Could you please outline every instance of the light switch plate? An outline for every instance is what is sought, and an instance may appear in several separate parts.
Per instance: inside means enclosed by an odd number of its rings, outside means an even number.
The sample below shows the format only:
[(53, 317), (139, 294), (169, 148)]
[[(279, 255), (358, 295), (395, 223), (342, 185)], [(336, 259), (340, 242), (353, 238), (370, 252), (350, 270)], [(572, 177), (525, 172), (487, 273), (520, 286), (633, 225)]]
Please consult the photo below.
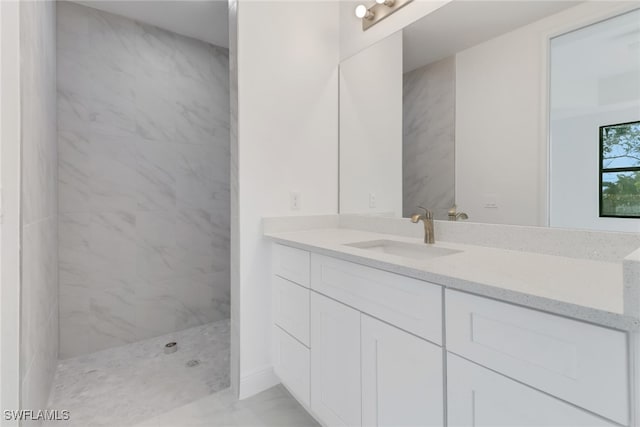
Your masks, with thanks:
[(376, 197), (375, 193), (369, 193), (369, 208), (374, 209), (372, 208), (376, 208)]
[(298, 192), (291, 192), (290, 195), (290, 209), (293, 210), (300, 210), (301, 208), (301, 194)]

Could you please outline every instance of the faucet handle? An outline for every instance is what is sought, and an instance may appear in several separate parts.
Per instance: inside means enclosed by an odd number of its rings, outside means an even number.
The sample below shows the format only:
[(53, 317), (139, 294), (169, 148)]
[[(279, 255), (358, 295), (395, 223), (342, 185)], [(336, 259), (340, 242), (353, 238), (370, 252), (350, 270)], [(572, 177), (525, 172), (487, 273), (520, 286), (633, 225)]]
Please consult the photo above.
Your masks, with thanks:
[(433, 212), (430, 210), (422, 206), (418, 206), (418, 208), (423, 209), (425, 212), (425, 218), (428, 219), (433, 219)]

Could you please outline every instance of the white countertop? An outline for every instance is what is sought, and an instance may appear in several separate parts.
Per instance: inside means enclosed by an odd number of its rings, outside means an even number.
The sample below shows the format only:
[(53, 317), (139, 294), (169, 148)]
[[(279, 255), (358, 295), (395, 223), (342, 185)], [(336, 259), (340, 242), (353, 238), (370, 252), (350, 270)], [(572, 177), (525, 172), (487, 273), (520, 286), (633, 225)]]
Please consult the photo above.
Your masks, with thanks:
[(608, 262), (448, 242), (437, 242), (434, 246), (459, 250), (459, 253), (422, 260), (412, 259), (348, 246), (344, 244), (376, 240), (389, 240), (422, 244), (420, 239), (341, 228), (325, 228), (308, 230), (268, 233), (264, 235), (279, 243), (427, 281), (453, 289), (464, 291), (600, 325), (628, 331), (640, 331), (640, 319), (624, 314), (623, 262)]

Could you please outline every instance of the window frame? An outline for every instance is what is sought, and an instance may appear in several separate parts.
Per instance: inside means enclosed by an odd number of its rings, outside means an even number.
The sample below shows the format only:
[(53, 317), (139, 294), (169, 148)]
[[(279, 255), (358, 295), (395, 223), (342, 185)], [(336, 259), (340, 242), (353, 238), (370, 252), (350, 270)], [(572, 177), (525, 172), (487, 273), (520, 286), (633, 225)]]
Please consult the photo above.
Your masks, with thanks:
[(640, 120), (633, 120), (635, 121), (626, 122), (604, 125), (599, 127), (599, 206), (599, 218), (621, 218), (636, 219), (640, 218), (640, 215), (623, 215), (603, 214), (603, 173), (629, 172), (640, 172), (640, 166), (613, 168), (603, 168), (604, 152), (603, 148), (604, 138), (604, 129), (618, 126), (636, 124), (640, 125)]

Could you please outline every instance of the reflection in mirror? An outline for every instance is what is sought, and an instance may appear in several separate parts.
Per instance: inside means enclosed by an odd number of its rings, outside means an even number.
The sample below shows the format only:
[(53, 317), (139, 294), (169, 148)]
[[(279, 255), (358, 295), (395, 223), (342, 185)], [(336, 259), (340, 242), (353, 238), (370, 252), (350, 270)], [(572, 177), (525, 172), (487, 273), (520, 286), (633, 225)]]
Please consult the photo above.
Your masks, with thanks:
[[(444, 6), (389, 37), (345, 60), (340, 67), (340, 212), (382, 214), (410, 217), (420, 205), (430, 208), (439, 220), (464, 216), (448, 215), (452, 207), (467, 214), (470, 221), (524, 225), (549, 225), (550, 207), (548, 155), (549, 73), (550, 41), (585, 25), (627, 13), (633, 6), (619, 2), (588, 4), (581, 2), (545, 2), (455, 1)], [(585, 223), (551, 223), (555, 226), (593, 228)], [(613, 97), (614, 87), (601, 86), (602, 97)], [(598, 217), (598, 170), (596, 161), (595, 179), (596, 211)], [(609, 121), (595, 127), (597, 157), (598, 126), (622, 122)], [(621, 62), (612, 60), (610, 64), (614, 69)], [(608, 55), (593, 55), (595, 61)], [(574, 186), (573, 192), (584, 191)]]
[(550, 68), (550, 134), (551, 138), (550, 205), (550, 221), (552, 226), (625, 231), (640, 231), (640, 167), (640, 9), (612, 17), (551, 39)]
[(455, 57), (451, 56), (446, 58), (412, 70), (405, 66), (403, 74), (403, 123), (402, 146), (403, 153), (402, 174), (402, 183), (403, 217), (410, 217), (418, 205), (428, 206), (434, 213), (435, 219), (447, 219), (448, 210), (455, 204), (455, 161), (454, 157), (455, 89)]
[(600, 217), (640, 218), (640, 121), (600, 127), (600, 209)]

